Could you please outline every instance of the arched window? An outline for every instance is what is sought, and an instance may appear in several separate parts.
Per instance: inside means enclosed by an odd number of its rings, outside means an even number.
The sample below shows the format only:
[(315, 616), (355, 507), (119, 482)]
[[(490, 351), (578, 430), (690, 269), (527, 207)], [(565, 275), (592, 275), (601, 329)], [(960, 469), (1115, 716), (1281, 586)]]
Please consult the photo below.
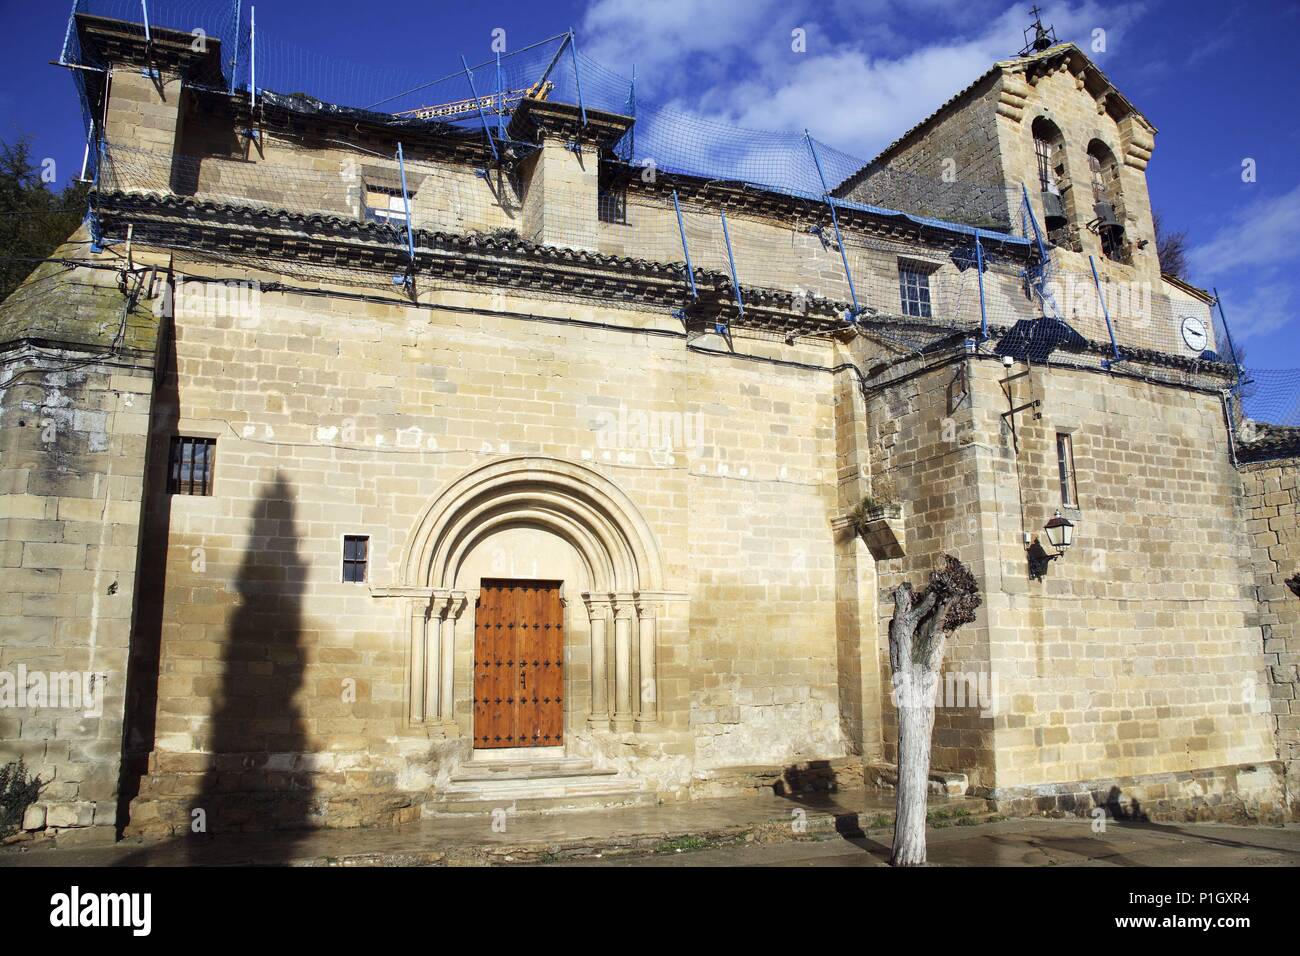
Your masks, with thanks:
[(1066, 228), (1070, 220), (1068, 213), (1069, 187), (1064, 138), (1055, 123), (1045, 117), (1040, 116), (1033, 121), (1031, 129), (1034, 143), (1035, 159), (1040, 191), (1044, 212), (1044, 225), (1049, 235), (1057, 242), (1061, 237), (1053, 235)]
[(1087, 152), (1089, 163), (1093, 205), (1093, 216), (1092, 225), (1100, 238), (1103, 255), (1117, 261), (1127, 261), (1127, 250), (1122, 222), (1123, 206), (1119, 174), (1119, 166), (1112, 151), (1100, 140), (1094, 139), (1089, 143)]

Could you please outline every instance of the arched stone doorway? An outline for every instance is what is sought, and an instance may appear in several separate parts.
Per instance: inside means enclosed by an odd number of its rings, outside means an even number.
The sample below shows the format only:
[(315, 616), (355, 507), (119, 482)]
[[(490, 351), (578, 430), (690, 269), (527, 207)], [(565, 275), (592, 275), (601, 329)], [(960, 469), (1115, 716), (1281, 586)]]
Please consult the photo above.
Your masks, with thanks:
[(567, 635), (582, 641), (581, 667), (566, 670), (566, 682), (581, 681), (583, 693), (565, 696), (581, 702), (582, 714), (568, 710), (568, 724), (581, 719), (593, 730), (627, 731), (657, 722), (657, 629), (663, 573), (656, 538), (630, 498), (604, 476), (581, 465), (544, 457), (522, 456), (496, 460), (471, 470), (445, 489), (416, 522), (403, 557), (399, 593), (409, 601), (409, 714), (412, 722), (448, 736), (464, 735), (471, 720), (470, 692), (473, 670), (475, 604), (482, 580), (508, 578), (562, 580)]

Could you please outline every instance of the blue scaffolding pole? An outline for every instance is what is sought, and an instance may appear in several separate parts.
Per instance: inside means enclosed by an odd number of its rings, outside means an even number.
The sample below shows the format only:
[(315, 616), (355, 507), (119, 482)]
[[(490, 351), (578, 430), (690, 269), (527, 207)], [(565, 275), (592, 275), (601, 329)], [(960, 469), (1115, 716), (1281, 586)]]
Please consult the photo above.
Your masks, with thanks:
[[(634, 64), (631, 71), (628, 106), (629, 110), (628, 115), (635, 120), (636, 114), (636, 102), (635, 93), (636, 71)], [(635, 131), (636, 125), (634, 121), (627, 133), (628, 139), (627, 162), (631, 162), (635, 155)]]
[(236, 0), (236, 15), (234, 37), (234, 52), (231, 64), (231, 73), (229, 85), (229, 91), (233, 94), (237, 85), (239, 39), (242, 10), (242, 0)]
[[(1120, 361), (1121, 357), (1117, 345), (1112, 323), (1105, 300), (1095, 263), (1094, 257), (1090, 255), (1089, 260), (1096, 288), (1112, 347), (1113, 361)], [(1110, 362), (1103, 362), (1103, 367), (1109, 367)]]
[(815, 164), (823, 190), (823, 198), (826, 202), (830, 210), (838, 249), (840, 253), (852, 304), (852, 314), (847, 317), (849, 321), (853, 321), (859, 313), (860, 309), (838, 221), (838, 217), (834, 200), (831, 196), (820, 159), (808, 130), (805, 128), (805, 138)]
[(409, 281), (413, 285), (415, 269), (415, 258), (409, 196), (404, 165), (404, 157), (401, 141), (397, 145), (397, 156), (402, 190), (409, 263), (409, 273), (405, 275), (394, 275), (393, 284), (405, 284)]
[(673, 203), (676, 213), (685, 261), (685, 269), (687, 281), (692, 297), (698, 299), (698, 294), (693, 275), (693, 270), (686, 236), (684, 228), (684, 222), (678, 199), (677, 191), (673, 190), (672, 195)]
[(981, 343), (989, 338), (984, 281), (983, 277), (984, 263), (979, 228), (975, 232), (975, 243), (977, 274), (981, 316)]
[(482, 103), (477, 94), (472, 75), (465, 58), (462, 54), (461, 58), (464, 70), (481, 122), (495, 161), (499, 161), (499, 155), (496, 144), (482, 107)]
[(1217, 288), (1212, 289), (1224, 329), (1233, 363), (1237, 371), (1237, 389), (1243, 384), (1244, 370), (1241, 366), (1222, 304)]
[(141, 0), (142, 13), (146, 42), (151, 44), (152, 40), (150, 24), (147, 6), (147, 0)]
[[(1047, 272), (1050, 261), (1049, 254), (1030, 202), (1026, 187), (1022, 183), (1023, 205), (1023, 218), (1027, 218), (1033, 233), (1040, 259), (1036, 287), (1032, 280), (1031, 273), (1027, 267), (1025, 274), (1031, 281), (1031, 289), (1034, 289), (1039, 297), (1043, 315), (1048, 316), (1049, 292), (1047, 288)], [(1057, 306), (1054, 299), (1051, 303), (1052, 318), (1060, 318)]]
[[(729, 237), (728, 225), (724, 210), (720, 210), (722, 228), (728, 257), (730, 272), (739, 315), (744, 317), (744, 305), (742, 292), (737, 275), (732, 247)], [(725, 331), (721, 325), (715, 323), (715, 328), (720, 332)]]
[(1035, 217), (1033, 213), (1026, 187), (1022, 183), (1023, 205), (1024, 210), (1032, 229), (1041, 260), (1045, 264), (1047, 260), (1047, 253), (1045, 244)]
[(255, 6), (250, 6), (250, 108), (255, 110), (257, 94), (256, 73), (255, 20)]
[(497, 127), (498, 135), (503, 141), (506, 137), (504, 118), (506, 98), (503, 86), (503, 77), (501, 69), (501, 59), (500, 52), (496, 50), (496, 77), (497, 99), (496, 109), (497, 115)]
[(65, 33), (65, 41), (60, 56), (59, 63), (62, 65), (68, 65), (68, 53), (75, 21), (75, 16), (78, 10), (80, 0), (73, 0)]
[(576, 36), (571, 27), (568, 36), (568, 42), (573, 66), (576, 92), (583, 126), (587, 126), (587, 116), (583, 100), (576, 46)]

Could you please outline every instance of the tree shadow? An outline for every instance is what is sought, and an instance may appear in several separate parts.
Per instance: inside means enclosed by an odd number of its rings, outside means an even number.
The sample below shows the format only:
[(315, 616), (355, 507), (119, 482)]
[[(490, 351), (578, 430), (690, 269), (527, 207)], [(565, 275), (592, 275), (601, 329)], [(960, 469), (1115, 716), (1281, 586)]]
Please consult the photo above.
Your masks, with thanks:
[[(313, 792), (308, 768), (302, 765), (307, 733), (294, 699), (304, 682), (302, 596), (308, 567), (301, 557), (293, 490), (280, 473), (261, 493), (253, 509), (248, 543), (234, 585), (241, 601), (230, 620), (222, 657), (221, 684), (205, 747), (211, 758), (199, 792), (190, 807), (192, 858), (198, 863), (204, 841), (240, 832), (275, 830), (291, 831), (266, 844), (266, 854), (259, 862), (271, 864), (285, 862), (310, 820)], [(207, 832), (194, 832), (201, 821)]]
[(840, 802), (835, 795), (839, 792), (834, 769), (829, 760), (812, 760), (802, 764), (787, 765), (773, 785), (774, 794), (806, 809), (812, 809), (831, 814), (834, 819), (834, 829), (841, 837), (851, 840), (864, 835), (861, 825), (859, 810), (851, 805), (851, 800), (847, 806)]
[[(287, 863), (313, 821), (313, 789), (309, 767), (304, 760), (308, 734), (294, 698), (304, 684), (303, 612), (302, 603), (308, 564), (301, 558), (293, 489), (280, 473), (259, 495), (252, 510), (248, 542), (233, 586), (239, 603), (230, 617), (222, 645), (220, 684), (206, 732), (195, 742), (207, 758), (206, 769), (187, 810), (185, 838), (143, 847), (117, 863), (121, 866), (220, 864), (237, 860), (243, 864), (276, 865)], [(239, 835), (284, 831), (263, 838)]]

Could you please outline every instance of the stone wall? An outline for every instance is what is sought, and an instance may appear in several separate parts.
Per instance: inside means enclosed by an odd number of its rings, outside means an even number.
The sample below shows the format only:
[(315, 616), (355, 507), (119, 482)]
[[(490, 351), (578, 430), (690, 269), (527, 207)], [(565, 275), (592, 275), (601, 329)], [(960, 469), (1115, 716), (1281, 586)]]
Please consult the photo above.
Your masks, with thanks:
[[(846, 753), (838, 712), (834, 558), (829, 524), (836, 515), (833, 375), (742, 358), (777, 355), (829, 367), (833, 349), (823, 342), (791, 347), (737, 334), (738, 358), (687, 351), (674, 323), (665, 315), (481, 294), (432, 292), (423, 307), (266, 292), (257, 318), (178, 314), (174, 380), (166, 380), (155, 418), (156, 431), (216, 438), (215, 488), (212, 497), (154, 495), (147, 504), (149, 597), (139, 646), (158, 645), (155, 718), (137, 714), (152, 753), (131, 817), (145, 832), (177, 832), (194, 806), (205, 806), (211, 830), (222, 827), (220, 793), (295, 787), (300, 799), (257, 811), (289, 825), (356, 819), (347, 801), (375, 800), (370, 823), (401, 818), (407, 809), (381, 795), (427, 798), (467, 756), (472, 728), (472, 619), (478, 580), (484, 576), (562, 578), (567, 606), (566, 744), (666, 793), (686, 792), (694, 769), (757, 764), (779, 767)], [(591, 725), (591, 629), (585, 604), (591, 571), (570, 544), (522, 526), (493, 533), (469, 549), (454, 583), (469, 603), (457, 625), (451, 723), (410, 720), (408, 610), (375, 590), (405, 586), (401, 570), (421, 516), (447, 487), (480, 465), (532, 455), (593, 471), (626, 494), (653, 534), (663, 567), (662, 594), (641, 597), (657, 605), (655, 720)], [(340, 583), (341, 536), (369, 534), (373, 557), (369, 586)], [(150, 466), (156, 477), (166, 465), (163, 440)], [(696, 345), (717, 350), (723, 341), (710, 335)], [(638, 657), (632, 685), (646, 680)]]
[[(967, 564), (982, 583), (990, 577), (982, 544), (983, 512), (989, 506), (980, 499), (993, 485), (975, 425), (977, 412), (971, 401), (964, 362), (908, 375), (907, 367), (900, 368), (900, 384), (873, 392), (867, 407), (873, 493), (879, 497), (893, 494), (901, 502), (906, 554), (876, 560), (878, 582), (877, 661), (883, 687), (889, 690), (888, 627), (893, 611), (892, 590), (905, 581), (918, 588), (925, 585), (929, 572), (942, 564), (944, 554), (953, 554)], [(946, 645), (944, 685), (961, 690), (961, 699), (954, 692), (937, 711), (932, 756), (933, 770), (965, 772), (973, 785), (987, 784), (996, 772), (991, 719), (978, 702), (981, 684), (987, 699), (992, 688), (986, 608), (980, 608), (978, 623), (959, 629)], [(887, 762), (897, 761), (897, 721), (887, 693), (883, 709), (883, 755)]]
[[(878, 560), (880, 667), (887, 687), (887, 631), (893, 587), (907, 579), (917, 586), (947, 551), (971, 566), (984, 591), (977, 621), (956, 632), (945, 663), (946, 695), (935, 722), (934, 768), (965, 773), (976, 791), (1011, 801), (1086, 793), (1085, 781), (1129, 781), (1140, 799), (1195, 801), (1192, 792), (1155, 786), (1167, 774), (1218, 779), (1201, 794), (1207, 806), (1218, 804), (1237, 776), (1221, 768), (1275, 765), (1265, 670), (1249, 573), (1250, 554), (1236, 473), (1230, 462), (1219, 396), (1111, 377), (1077, 371), (960, 360), (931, 370), (898, 368), (895, 385), (873, 390), (869, 406), (873, 484), (889, 476), (903, 504), (906, 555)], [(1076, 525), (1074, 546), (1038, 580), (1030, 580), (1025, 535), (1041, 537), (1041, 527), (1058, 507)], [(1056, 457), (1057, 432), (1072, 434), (1080, 506), (1063, 506)], [(1279, 779), (1244, 801), (1257, 812), (1281, 812)], [(883, 727), (884, 760), (894, 760), (894, 722), (886, 705)], [(1286, 697), (1276, 675), (1289, 676), (1284, 657), (1277, 658), (1274, 695)], [(1016, 416), (1014, 438), (1005, 411), (1037, 400)], [(1268, 647), (1285, 654), (1284, 641)]]
[(1246, 523), (1252, 546), (1255, 591), (1259, 602), (1259, 616), (1265, 660), (1269, 670), (1272, 717), (1276, 731), (1278, 756), (1285, 768), (1288, 796), (1293, 814), (1300, 809), (1300, 664), (1300, 598), (1286, 582), (1300, 574), (1300, 463), (1294, 458), (1245, 466), (1242, 477)]
[(989, 76), (960, 108), (943, 110), (927, 131), (905, 137), (900, 143), (887, 149), (865, 173), (858, 174), (845, 196), (852, 201), (898, 209), (988, 228), (1010, 229), (1016, 218), (1013, 214), (1019, 197), (1008, 195), (1003, 168), (995, 113), (999, 98), (999, 78)]
[[(1264, 668), (1248, 572), (1250, 555), (1237, 475), (1231, 465), (1219, 396), (1065, 369), (1034, 368), (1004, 387), (1008, 373), (991, 361), (974, 366), (973, 393), (979, 419), (976, 441), (987, 454), (988, 467), (980, 476), (991, 659), (999, 678), (1000, 707), (995, 726), (998, 788), (1193, 770), (1274, 760)], [(1075, 543), (1037, 582), (1028, 578), (1024, 534), (1036, 535), (1057, 508), (1075, 524)], [(1079, 508), (1064, 507), (1055, 448), (1058, 432), (1072, 435)], [(1015, 440), (1001, 416), (1009, 407), (1036, 400), (1042, 404), (1017, 414)]]
[[(25, 829), (59, 833), (65, 842), (115, 838), (129, 634), (136, 593), (136, 561), (147, 427), (153, 386), (151, 350), (155, 325), (146, 308), (127, 315), (124, 298), (114, 286), (115, 273), (44, 266), (0, 307), (0, 322), (9, 344), (0, 360), (0, 536), (0, 565), (5, 583), (0, 601), (0, 764), (21, 758), (43, 786), (24, 823)], [(44, 334), (65, 341), (63, 347), (34, 346), (23, 339)]]

